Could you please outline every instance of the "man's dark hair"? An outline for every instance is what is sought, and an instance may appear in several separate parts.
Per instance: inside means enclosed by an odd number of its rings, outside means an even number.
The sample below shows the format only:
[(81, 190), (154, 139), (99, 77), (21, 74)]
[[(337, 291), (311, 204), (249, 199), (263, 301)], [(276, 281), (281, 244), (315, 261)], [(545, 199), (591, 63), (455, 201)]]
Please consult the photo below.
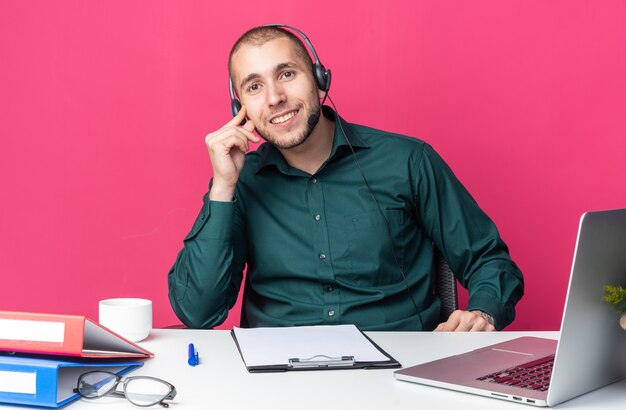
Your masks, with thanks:
[[(290, 31), (281, 27), (271, 26), (260, 26), (251, 29), (244, 33), (234, 44), (230, 52), (228, 62), (228, 67), (230, 78), (234, 80), (233, 75), (232, 59), (234, 54), (244, 45), (261, 46), (270, 41), (279, 38), (288, 38), (294, 44), (296, 55), (304, 60), (308, 66), (312, 71), (313, 62), (307, 49), (301, 39)], [(236, 84), (233, 85), (236, 91)]]

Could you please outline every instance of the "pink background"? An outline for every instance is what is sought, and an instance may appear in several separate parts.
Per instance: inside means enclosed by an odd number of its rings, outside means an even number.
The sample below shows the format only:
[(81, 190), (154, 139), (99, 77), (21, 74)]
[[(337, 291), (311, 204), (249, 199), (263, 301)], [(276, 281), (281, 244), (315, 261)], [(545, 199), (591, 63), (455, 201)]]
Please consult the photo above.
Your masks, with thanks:
[[(201, 205), (211, 173), (203, 137), (229, 119), (226, 61), (230, 46), (243, 31), (255, 25), (278, 22), (294, 25), (309, 35), (324, 64), (334, 72), (331, 96), (347, 120), (425, 139), (438, 150), (496, 223), (526, 277), (526, 295), (518, 307), (518, 319), (509, 329), (559, 329), (579, 217), (584, 210), (626, 207), (626, 3), (619, 1), (540, 0), (532, 1), (389, 1), (382, 3), (362, 0), (301, 2), (287, 1), (227, 2), (195, 1), (4, 1), (0, 5), (0, 190), (0, 309), (85, 314), (96, 318), (99, 299), (132, 296), (153, 299), (155, 327), (178, 323), (167, 298), (167, 273)], [(236, 307), (223, 327), (237, 325), (239, 312)]]

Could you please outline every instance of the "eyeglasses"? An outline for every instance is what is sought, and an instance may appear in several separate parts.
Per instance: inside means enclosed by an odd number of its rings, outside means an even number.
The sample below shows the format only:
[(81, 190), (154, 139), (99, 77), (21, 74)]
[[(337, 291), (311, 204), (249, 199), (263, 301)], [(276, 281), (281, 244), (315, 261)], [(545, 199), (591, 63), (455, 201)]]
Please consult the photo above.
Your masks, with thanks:
[[(92, 371), (83, 374), (79, 377), (77, 386), (74, 390), (75, 393), (79, 393), (82, 397), (89, 399), (95, 399), (110, 395), (125, 398), (133, 404), (142, 407), (146, 407), (158, 404), (166, 408), (170, 405), (162, 400), (172, 400), (176, 395), (176, 390), (173, 385), (163, 380), (157, 378), (145, 376), (136, 376), (123, 378), (113, 373), (104, 371)], [(117, 391), (116, 388), (121, 381), (124, 391)]]

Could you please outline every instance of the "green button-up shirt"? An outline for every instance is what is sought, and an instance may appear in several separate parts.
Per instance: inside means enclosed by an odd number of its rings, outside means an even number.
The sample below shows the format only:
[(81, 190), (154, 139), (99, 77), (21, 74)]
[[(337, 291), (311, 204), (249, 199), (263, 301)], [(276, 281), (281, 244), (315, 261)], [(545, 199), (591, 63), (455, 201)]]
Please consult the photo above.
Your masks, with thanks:
[(523, 275), (512, 261), (495, 225), (480, 208), (444, 162), (429, 145), (420, 140), (347, 123), (325, 107), (324, 115), (342, 124), (336, 127), (330, 156), (313, 176), (290, 166), (275, 147), (266, 143), (247, 155), (237, 186), (234, 202), (210, 201), (206, 194), (202, 209), (169, 274), (169, 295), (172, 306), (180, 320), (190, 327), (209, 328), (222, 323), (235, 303), (247, 265), (243, 315), (250, 326), (282, 326), (353, 323), (363, 330), (431, 330), (438, 324), (440, 301), (432, 292), (434, 277), (433, 243), (441, 250), (461, 284), (469, 290), (469, 310), (480, 310), (492, 315), (498, 329), (508, 325), (515, 317), (515, 305), (523, 294)]

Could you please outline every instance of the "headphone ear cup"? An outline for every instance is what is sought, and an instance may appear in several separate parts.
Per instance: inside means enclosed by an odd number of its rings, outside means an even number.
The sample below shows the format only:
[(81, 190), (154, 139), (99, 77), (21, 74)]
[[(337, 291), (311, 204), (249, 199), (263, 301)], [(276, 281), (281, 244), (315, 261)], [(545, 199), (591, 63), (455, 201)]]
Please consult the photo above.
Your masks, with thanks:
[(319, 89), (325, 92), (329, 91), (330, 85), (330, 72), (324, 68), (323, 64), (318, 63), (314, 63), (313, 68), (314, 76)]
[(233, 98), (231, 100), (231, 110), (234, 118), (234, 116), (236, 116), (243, 106), (241, 104), (237, 99)]
[[(241, 109), (242, 107), (241, 103), (235, 98), (231, 98), (231, 110), (234, 118), (234, 116), (236, 116)], [(245, 117), (238, 126), (243, 126), (247, 121), (247, 120)]]

